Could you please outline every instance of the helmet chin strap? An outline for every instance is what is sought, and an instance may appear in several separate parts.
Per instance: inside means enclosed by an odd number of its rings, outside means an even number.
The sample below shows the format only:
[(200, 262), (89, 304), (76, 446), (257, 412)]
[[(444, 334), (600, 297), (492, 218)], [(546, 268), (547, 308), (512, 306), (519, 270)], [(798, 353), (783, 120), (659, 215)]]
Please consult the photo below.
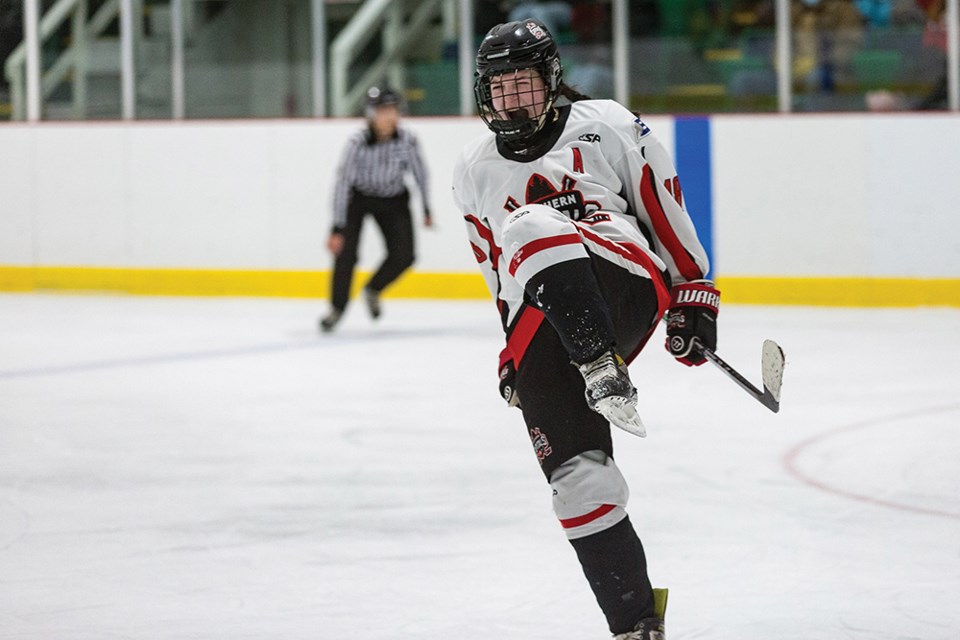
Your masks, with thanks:
[(515, 152), (523, 154), (528, 153), (535, 152), (547, 133), (552, 129), (551, 125), (557, 121), (557, 110), (552, 107), (541, 117), (542, 121), (537, 129), (528, 136), (517, 139), (504, 139), (503, 142), (506, 146)]

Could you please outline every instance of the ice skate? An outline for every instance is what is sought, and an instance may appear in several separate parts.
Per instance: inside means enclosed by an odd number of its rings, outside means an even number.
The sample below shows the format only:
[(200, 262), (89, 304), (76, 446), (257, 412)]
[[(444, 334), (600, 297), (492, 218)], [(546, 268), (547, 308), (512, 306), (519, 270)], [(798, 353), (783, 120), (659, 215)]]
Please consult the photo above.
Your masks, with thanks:
[(615, 635), (613, 640), (665, 640), (664, 625), (664, 619), (654, 617), (652, 618), (647, 618), (638, 622), (634, 630), (624, 633)]
[(668, 589), (664, 588), (654, 588), (654, 617), (646, 618), (638, 622), (634, 629), (628, 632), (615, 635), (613, 640), (665, 640), (664, 619), (668, 596)]
[(595, 360), (578, 366), (586, 385), (585, 395), (589, 407), (594, 411), (601, 414), (616, 426), (634, 435), (644, 437), (646, 432), (636, 408), (637, 402), (637, 391), (630, 381), (626, 365), (622, 358), (612, 350), (605, 353)]
[(331, 332), (339, 322), (342, 316), (342, 311), (336, 309), (332, 309), (327, 316), (320, 319), (319, 326), (322, 332), (327, 333)]
[(370, 314), (373, 319), (378, 319), (382, 312), (380, 297), (380, 292), (378, 292), (368, 288), (364, 288), (363, 295)]

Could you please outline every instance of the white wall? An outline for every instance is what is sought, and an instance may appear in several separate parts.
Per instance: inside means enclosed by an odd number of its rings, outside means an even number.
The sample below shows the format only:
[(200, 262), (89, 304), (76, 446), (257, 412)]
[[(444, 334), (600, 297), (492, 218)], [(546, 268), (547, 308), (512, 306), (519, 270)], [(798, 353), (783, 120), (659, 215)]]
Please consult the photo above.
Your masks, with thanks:
[(750, 116), (713, 116), (713, 140), (715, 260), (719, 274), (730, 276), (757, 275), (915, 277), (960, 277), (960, 158), (960, 117), (945, 114), (834, 115)]
[[(347, 138), (364, 123), (358, 119), (318, 121), (237, 121), (129, 124), (93, 123), (0, 126), (0, 224), (0, 265), (294, 269), (325, 269), (331, 265), (324, 243), (330, 228), (334, 173)], [(457, 154), (468, 140), (487, 131), (482, 123), (452, 118), (410, 120), (408, 124), (419, 136), (430, 170), (430, 199), (438, 225), (435, 232), (420, 232), (419, 269), (427, 271), (475, 271), (459, 212), (455, 212), (450, 195), (451, 170)], [(370, 266), (383, 255), (379, 235), (370, 227), (362, 245), (361, 266)], [(415, 198), (417, 222), (421, 220), (419, 198)]]
[[(358, 119), (313, 121), (191, 121), (185, 122), (12, 124), (0, 126), (0, 265), (220, 268), (316, 270), (331, 266), (323, 245), (330, 226), (334, 170), (347, 137), (363, 123)], [(716, 269), (719, 275), (812, 275), (960, 277), (960, 171), (960, 116), (926, 114), (860, 115), (714, 116), (712, 146)], [(431, 199), (438, 228), (430, 232), (418, 227), (418, 271), (472, 272), (476, 269), (448, 189), (455, 157), (467, 141), (487, 131), (477, 119), (423, 118), (406, 120), (419, 137), (431, 171)], [(367, 229), (360, 265), (368, 268), (382, 255), (379, 235)], [(652, 117), (644, 120), (673, 148), (672, 118)]]

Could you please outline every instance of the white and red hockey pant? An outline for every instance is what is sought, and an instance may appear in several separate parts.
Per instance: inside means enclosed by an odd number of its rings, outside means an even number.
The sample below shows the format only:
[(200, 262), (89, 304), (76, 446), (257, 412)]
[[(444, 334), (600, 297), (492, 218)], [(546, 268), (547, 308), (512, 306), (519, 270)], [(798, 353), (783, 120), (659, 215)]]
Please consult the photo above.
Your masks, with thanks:
[(617, 524), (627, 516), (625, 509), (629, 495), (629, 491), (625, 480), (612, 458), (602, 451), (594, 450), (582, 453), (561, 464), (551, 475), (549, 482), (553, 492), (553, 508), (568, 539), (573, 540), (596, 534)]
[(500, 244), (507, 262), (509, 273), (524, 290), (531, 277), (550, 266), (571, 260), (590, 257), (588, 253), (601, 257), (635, 275), (659, 278), (663, 267), (631, 241), (639, 233), (623, 218), (608, 214), (596, 214), (583, 221), (574, 222), (563, 213), (545, 205), (528, 204), (513, 212), (505, 221), (501, 231)]

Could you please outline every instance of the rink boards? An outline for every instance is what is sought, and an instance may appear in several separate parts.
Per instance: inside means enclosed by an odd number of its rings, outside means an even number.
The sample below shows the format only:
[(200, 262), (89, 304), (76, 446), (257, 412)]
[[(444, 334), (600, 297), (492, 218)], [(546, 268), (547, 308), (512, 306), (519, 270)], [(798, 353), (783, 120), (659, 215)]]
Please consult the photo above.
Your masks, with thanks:
[[(356, 119), (314, 120), (8, 124), (0, 127), (0, 223), (0, 291), (101, 290), (149, 294), (311, 297), (326, 295), (330, 260), (325, 250), (336, 165), (346, 140), (363, 122)], [(960, 221), (954, 212), (960, 193), (952, 151), (960, 147), (960, 117), (946, 114), (820, 114), (816, 115), (723, 115), (704, 117), (644, 116), (645, 123), (674, 151), (685, 198), (710, 253), (715, 275), (728, 302), (875, 306), (960, 305)], [(418, 229), (417, 266), (389, 294), (418, 298), (480, 298), (489, 296), (474, 266), (460, 217), (449, 194), (452, 167), (462, 145), (486, 131), (481, 123), (463, 118), (419, 118), (406, 121), (419, 137), (431, 174), (429, 194), (437, 229)], [(381, 238), (369, 228), (361, 247), (360, 270), (369, 271), (382, 255)], [(419, 218), (419, 198), (412, 203)]]

